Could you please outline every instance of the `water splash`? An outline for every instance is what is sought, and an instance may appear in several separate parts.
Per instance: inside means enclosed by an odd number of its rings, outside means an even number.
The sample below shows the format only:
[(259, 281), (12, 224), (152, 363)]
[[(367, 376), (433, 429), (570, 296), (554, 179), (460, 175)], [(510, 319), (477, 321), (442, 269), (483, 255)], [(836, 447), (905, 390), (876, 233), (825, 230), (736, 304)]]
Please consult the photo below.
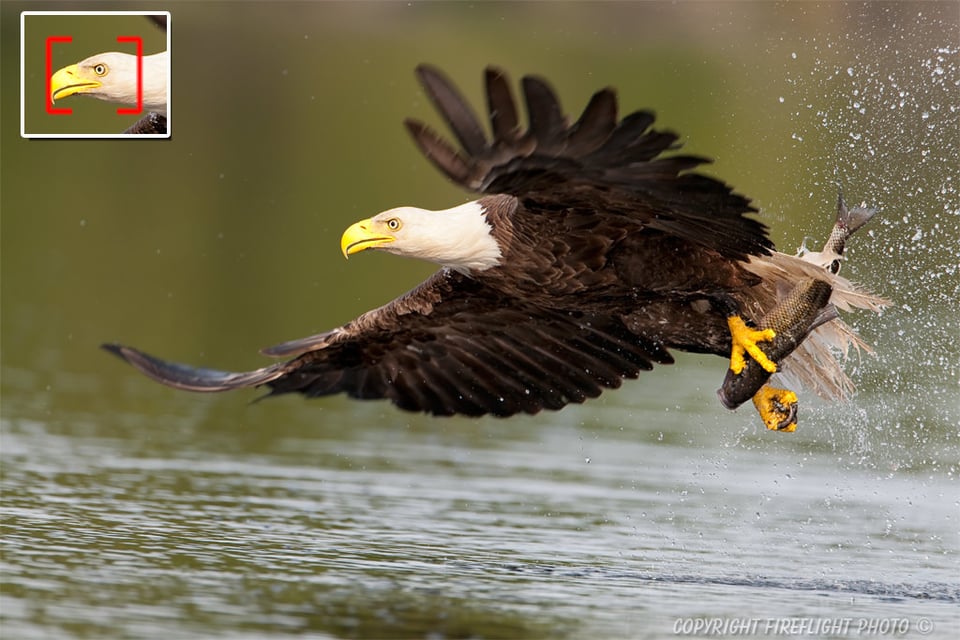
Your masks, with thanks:
[(960, 456), (960, 313), (960, 199), (957, 182), (957, 160), (960, 156), (960, 109), (956, 99), (960, 85), (960, 47), (956, 45), (957, 21), (935, 5), (915, 4), (909, 9), (887, 5), (871, 12), (869, 20), (849, 21), (855, 28), (836, 39), (806, 42), (812, 54), (809, 65), (787, 64), (787, 83), (796, 93), (785, 97), (796, 125), (790, 136), (796, 152), (814, 156), (811, 201), (822, 199), (824, 190), (839, 182), (852, 197), (881, 209), (870, 230), (851, 244), (848, 276), (867, 283), (897, 305), (879, 318), (861, 317), (849, 319), (876, 346), (876, 356), (848, 364), (862, 390), (855, 406), (815, 408), (821, 419), (833, 419), (838, 446), (872, 454), (873, 464), (889, 469), (934, 468), (956, 475)]

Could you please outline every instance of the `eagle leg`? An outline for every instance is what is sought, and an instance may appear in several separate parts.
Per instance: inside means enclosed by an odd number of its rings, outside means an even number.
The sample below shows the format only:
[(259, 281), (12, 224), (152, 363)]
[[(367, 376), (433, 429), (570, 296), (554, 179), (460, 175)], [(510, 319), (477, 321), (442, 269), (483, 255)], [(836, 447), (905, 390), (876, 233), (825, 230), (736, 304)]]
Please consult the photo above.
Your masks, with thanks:
[(792, 390), (780, 389), (764, 384), (751, 399), (767, 429), (786, 432), (793, 432), (797, 429), (798, 396)]
[(732, 340), (732, 346), (730, 360), (730, 370), (735, 374), (740, 374), (746, 366), (745, 354), (749, 354), (766, 372), (773, 373), (777, 371), (777, 365), (762, 350), (757, 343), (761, 341), (771, 341), (778, 335), (773, 328), (759, 329), (754, 329), (748, 326), (744, 320), (738, 315), (733, 315), (727, 318)]

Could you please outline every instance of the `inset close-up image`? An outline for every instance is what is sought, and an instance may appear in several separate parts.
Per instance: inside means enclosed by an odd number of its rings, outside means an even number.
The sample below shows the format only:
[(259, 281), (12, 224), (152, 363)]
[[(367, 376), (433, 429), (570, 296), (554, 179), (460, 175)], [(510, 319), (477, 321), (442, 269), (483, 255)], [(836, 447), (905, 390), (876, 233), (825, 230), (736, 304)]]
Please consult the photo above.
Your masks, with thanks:
[(100, 11), (96, 12), (26, 11), (21, 14), (21, 136), (28, 138), (112, 138), (128, 136), (170, 138), (170, 84), (171, 68), (170, 36), (171, 22), (169, 12)]

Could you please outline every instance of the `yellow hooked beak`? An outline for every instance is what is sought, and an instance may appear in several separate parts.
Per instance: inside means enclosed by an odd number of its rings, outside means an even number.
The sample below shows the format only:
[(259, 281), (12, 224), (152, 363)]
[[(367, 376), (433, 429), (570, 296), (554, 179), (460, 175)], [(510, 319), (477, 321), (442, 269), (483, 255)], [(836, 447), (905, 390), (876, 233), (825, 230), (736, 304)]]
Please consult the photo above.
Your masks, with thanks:
[(102, 86), (101, 82), (87, 76), (83, 70), (77, 64), (73, 64), (56, 71), (50, 79), (50, 97), (52, 102), (79, 93), (85, 93)]
[(352, 254), (387, 244), (395, 241), (395, 237), (380, 230), (383, 224), (372, 219), (366, 219), (351, 225), (343, 234), (341, 240), (341, 249), (345, 258)]

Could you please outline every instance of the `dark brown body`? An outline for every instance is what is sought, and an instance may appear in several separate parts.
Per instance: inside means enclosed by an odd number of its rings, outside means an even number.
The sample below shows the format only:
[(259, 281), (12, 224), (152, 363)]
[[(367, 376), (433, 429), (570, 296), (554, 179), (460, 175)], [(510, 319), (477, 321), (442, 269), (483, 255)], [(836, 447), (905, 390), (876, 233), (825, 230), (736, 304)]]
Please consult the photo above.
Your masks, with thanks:
[[(481, 199), (494, 234), (507, 250), (504, 256), (505, 267), (496, 267), (472, 276), (475, 281), (502, 294), (505, 302), (574, 313), (590, 312), (618, 317), (631, 332), (662, 347), (720, 355), (729, 355), (731, 342), (726, 320), (729, 315), (742, 312), (739, 301), (750, 287), (759, 283), (759, 278), (714, 250), (650, 227), (636, 220), (598, 216), (591, 210), (567, 209), (543, 215), (541, 205), (531, 212), (514, 197), (501, 195)], [(519, 266), (524, 277), (517, 277)]]

